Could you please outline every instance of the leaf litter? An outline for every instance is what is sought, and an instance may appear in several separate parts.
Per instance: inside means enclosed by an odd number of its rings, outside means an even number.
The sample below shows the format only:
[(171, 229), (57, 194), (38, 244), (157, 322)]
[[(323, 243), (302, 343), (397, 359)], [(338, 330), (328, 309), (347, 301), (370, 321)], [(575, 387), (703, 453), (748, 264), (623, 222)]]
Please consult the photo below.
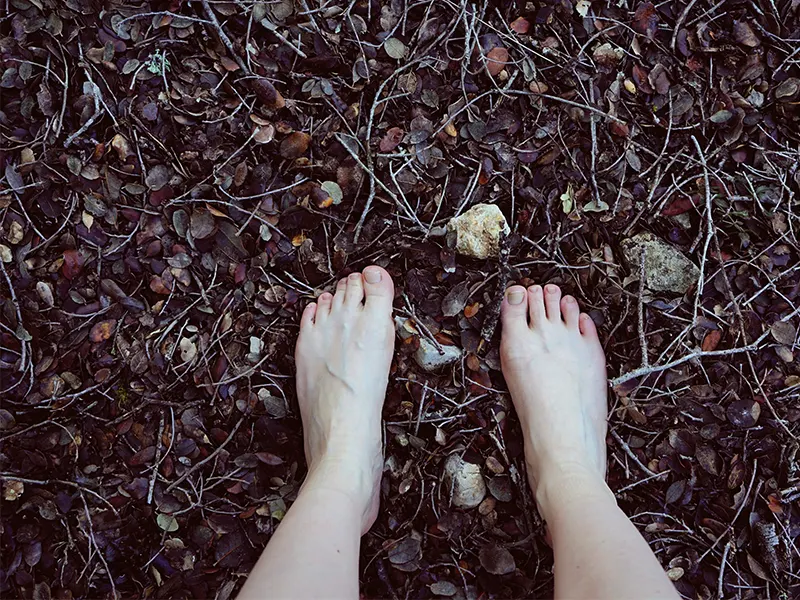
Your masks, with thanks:
[[(305, 471), (291, 359), (301, 309), (342, 277), (373, 262), (386, 267), (397, 282), (400, 331), (386, 404), (386, 458), (379, 519), (362, 544), (364, 597), (545, 597), (552, 594), (552, 555), (526, 485), (520, 434), (499, 368), (497, 310), (504, 286), (551, 281), (577, 297), (600, 329), (612, 378), (608, 484), (687, 598), (797, 596), (798, 476), (798, 200), (799, 5), (795, 2), (682, 2), (402, 3), (251, 2), (105, 4), (103, 13), (90, 0), (14, 0), (2, 22), (0, 234), (0, 471), (3, 499), (0, 592), (13, 597), (232, 597), (295, 497)], [(509, 227), (478, 259), (459, 254), (458, 234), (446, 224), (479, 205), (496, 207)], [(691, 276), (672, 287), (652, 260), (623, 249), (645, 238)], [(455, 505), (441, 483), (450, 456), (480, 489)], [(464, 494), (466, 475), (450, 474)]]

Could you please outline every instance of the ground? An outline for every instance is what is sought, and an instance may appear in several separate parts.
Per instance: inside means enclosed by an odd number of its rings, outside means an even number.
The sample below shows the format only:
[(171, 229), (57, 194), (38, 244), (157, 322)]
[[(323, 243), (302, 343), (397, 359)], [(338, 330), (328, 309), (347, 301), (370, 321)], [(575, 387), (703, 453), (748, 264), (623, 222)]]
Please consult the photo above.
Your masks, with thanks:
[[(387, 268), (397, 283), (396, 316), (403, 319), (384, 412), (386, 465), (378, 521), (363, 541), (361, 579), (365, 598), (537, 598), (552, 595), (553, 559), (525, 482), (518, 425), (499, 369), (497, 311), (505, 286), (554, 281), (576, 297), (599, 326), (610, 369), (608, 483), (685, 598), (785, 598), (798, 596), (800, 370), (796, 359), (800, 264), (798, 257), (800, 10), (797, 0), (652, 2), (572, 0), (453, 2), (276, 0), (271, 2), (7, 0), (0, 15), (0, 270), (0, 511), (0, 590), (5, 598), (233, 597), (296, 493), (305, 471), (292, 356), (302, 307), (347, 274), (374, 262)], [(446, 223), (476, 204), (497, 205), (509, 226), (484, 259), (464, 256)], [(458, 508), (442, 480), (445, 460), (460, 454), (489, 490), (477, 508)], [(438, 345), (455, 361), (423, 371), (416, 359)]]

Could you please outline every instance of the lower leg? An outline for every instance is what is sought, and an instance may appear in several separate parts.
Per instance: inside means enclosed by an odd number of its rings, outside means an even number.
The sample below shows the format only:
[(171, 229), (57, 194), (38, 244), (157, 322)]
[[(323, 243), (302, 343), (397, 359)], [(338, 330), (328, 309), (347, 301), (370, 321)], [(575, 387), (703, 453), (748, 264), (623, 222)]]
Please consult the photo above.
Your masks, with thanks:
[(677, 593), (645, 540), (617, 505), (612, 493), (603, 480), (591, 473), (573, 474), (541, 482), (547, 489), (537, 494), (540, 510), (549, 528), (555, 556), (555, 598), (588, 598), (621, 600), (658, 599), (677, 599)]
[(377, 515), (379, 482), (382, 469), (381, 416), (394, 344), (394, 330), (391, 320), (393, 289), (388, 273), (377, 267), (368, 267), (363, 274), (355, 274), (339, 282), (335, 295), (324, 294), (303, 313), (296, 351), (298, 401), (303, 422), (305, 449), (309, 472), (297, 498), (279, 526), (249, 577), (238, 600), (262, 600), (272, 598), (358, 598), (358, 571), (360, 536), (370, 528)]
[(549, 285), (544, 288), (534, 286), (527, 290), (518, 286), (509, 289), (502, 306), (503, 330), (501, 353), (504, 373), (523, 429), (528, 477), (540, 510), (548, 525), (554, 548), (556, 597), (605, 599), (646, 598), (678, 599), (678, 595), (646, 542), (620, 509), (605, 482), (606, 385), (605, 360), (595, 327), (588, 315), (580, 314), (575, 298), (562, 298), (558, 286)]

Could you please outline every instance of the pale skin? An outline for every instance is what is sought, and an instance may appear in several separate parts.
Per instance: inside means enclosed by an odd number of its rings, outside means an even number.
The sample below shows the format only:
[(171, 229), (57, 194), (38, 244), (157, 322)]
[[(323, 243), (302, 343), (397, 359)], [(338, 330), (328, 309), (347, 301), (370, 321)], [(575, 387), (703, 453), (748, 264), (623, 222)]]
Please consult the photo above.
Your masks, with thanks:
[[(554, 285), (508, 288), (502, 305), (501, 366), (522, 427), (529, 484), (549, 530), (555, 557), (555, 597), (566, 599), (675, 599), (680, 598), (644, 539), (620, 509), (605, 482), (606, 386), (605, 359), (592, 318), (580, 312), (577, 301)], [(359, 538), (373, 525), (378, 511), (380, 478), (382, 473), (381, 414), (394, 345), (392, 321), (393, 282), (386, 271), (373, 265), (339, 282), (334, 296), (326, 292), (304, 310), (296, 349), (297, 387), (309, 472), (303, 487), (248, 578), (238, 600), (298, 598), (358, 598)]]

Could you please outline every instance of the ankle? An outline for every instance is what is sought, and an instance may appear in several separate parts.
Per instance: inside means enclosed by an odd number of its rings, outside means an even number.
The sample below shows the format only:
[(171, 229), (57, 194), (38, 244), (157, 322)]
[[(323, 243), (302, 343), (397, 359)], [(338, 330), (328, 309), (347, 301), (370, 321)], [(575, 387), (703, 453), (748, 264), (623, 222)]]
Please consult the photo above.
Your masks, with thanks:
[(583, 465), (572, 464), (555, 465), (551, 468), (541, 470), (533, 492), (541, 513), (545, 520), (551, 521), (559, 511), (576, 503), (585, 507), (587, 502), (612, 500), (616, 503), (616, 499), (602, 476), (595, 470)]
[(345, 460), (335, 456), (326, 456), (310, 465), (308, 474), (302, 488), (330, 490), (338, 492), (348, 496), (356, 507), (361, 510), (369, 504), (376, 485), (376, 479), (380, 474), (366, 466), (350, 460)]

